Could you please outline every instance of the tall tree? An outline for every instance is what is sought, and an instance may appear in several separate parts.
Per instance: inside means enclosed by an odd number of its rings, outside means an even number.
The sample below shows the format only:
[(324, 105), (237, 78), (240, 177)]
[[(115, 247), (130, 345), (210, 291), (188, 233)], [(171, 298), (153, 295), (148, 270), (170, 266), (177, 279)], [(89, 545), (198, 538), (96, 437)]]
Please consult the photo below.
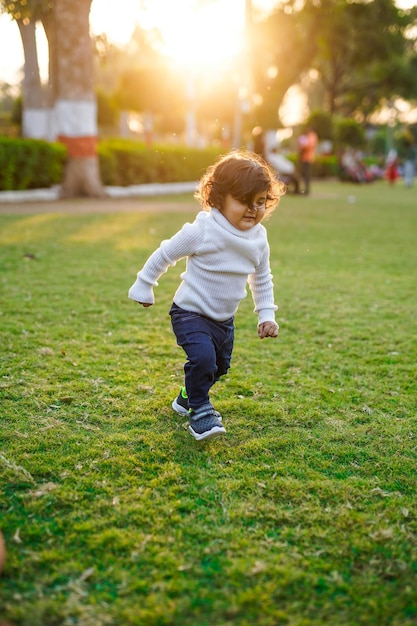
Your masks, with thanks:
[(22, 87), (22, 133), (23, 137), (40, 138), (44, 139), (46, 136), (46, 119), (47, 115), (45, 97), (40, 78), (39, 64), (37, 55), (36, 42), (35, 21), (16, 18), (20, 33), (24, 51), (25, 62), (24, 67), (24, 77)]
[(252, 49), (250, 55), (255, 92), (259, 95), (259, 104), (255, 112), (254, 122), (265, 127), (275, 127), (279, 124), (278, 111), (286, 93), (290, 87), (299, 81), (302, 74), (310, 68), (311, 60), (314, 56), (317, 48), (317, 43), (311, 36), (311, 18), (310, 14), (300, 9), (300, 4), (298, 0), (288, 0), (278, 5), (270, 16), (261, 22), (254, 23), (252, 27)]
[(313, 70), (318, 74), (323, 97), (322, 104), (326, 111), (343, 115), (360, 114), (363, 119), (380, 106), (381, 100), (394, 96), (415, 97), (416, 91), (415, 71), (417, 66), (416, 30), (409, 27), (415, 26), (417, 9), (399, 10), (393, 0), (283, 0), (269, 17), (253, 26), (253, 48), (251, 56), (256, 90), (260, 95), (262, 102), (256, 112), (256, 122), (262, 125), (276, 125), (278, 121), (278, 109), (288, 88), (294, 84), (299, 83)]
[(24, 109), (24, 119), (31, 119), (33, 126), (30, 136), (36, 136), (36, 130), (42, 126), (42, 121), (39, 116), (31, 115), (34, 100), (39, 108), (46, 111), (46, 101), (43, 91), (40, 87), (39, 68), (36, 62), (34, 28), (36, 21), (42, 20), (48, 40), (49, 50), (49, 70), (48, 105), (51, 113), (48, 118), (48, 138), (57, 138), (68, 147), (68, 159), (61, 188), (63, 197), (82, 195), (93, 196), (105, 196), (100, 179), (97, 154), (97, 130), (96, 107), (93, 80), (93, 54), (89, 31), (89, 17), (91, 0), (1, 0), (3, 8), (10, 13), (18, 22), (24, 46), (25, 58), (25, 80), (23, 93)]
[(61, 189), (63, 198), (83, 195), (100, 197), (105, 195), (100, 178), (97, 153), (97, 111), (93, 79), (93, 53), (89, 30), (89, 17), (91, 0), (55, 0), (53, 7), (53, 27), (57, 43), (54, 62), (57, 68), (55, 109), (58, 139), (68, 147), (68, 157)]
[(379, 0), (348, 2), (344, 0), (307, 0), (303, 10), (310, 15), (311, 37), (315, 39), (317, 46), (312, 65), (318, 72), (325, 91), (325, 108), (333, 114), (350, 115), (361, 112), (363, 119), (379, 106), (381, 99), (406, 92), (407, 75), (411, 68), (411, 56), (407, 53), (410, 43), (406, 32), (411, 20), (410, 14), (399, 10), (395, 5), (394, 0)]
[(41, 82), (37, 52), (36, 39), (36, 24), (50, 9), (47, 0), (1, 0), (0, 7), (14, 18), (18, 26), (22, 42), (24, 55), (24, 77), (22, 87), (22, 135), (25, 137), (50, 139), (49, 126), (49, 115), (46, 90)]

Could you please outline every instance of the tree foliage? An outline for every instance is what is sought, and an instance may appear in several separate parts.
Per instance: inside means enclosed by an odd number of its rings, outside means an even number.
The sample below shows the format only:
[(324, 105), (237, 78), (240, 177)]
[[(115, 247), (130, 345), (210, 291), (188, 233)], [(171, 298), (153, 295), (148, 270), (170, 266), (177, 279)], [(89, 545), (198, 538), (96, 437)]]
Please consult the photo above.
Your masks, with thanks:
[(409, 16), (395, 7), (394, 0), (376, 0), (369, 2), (347, 2), (343, 0), (309, 0), (304, 9), (310, 12), (317, 31), (317, 48), (313, 63), (325, 88), (326, 98), (325, 106), (332, 114), (339, 113), (347, 116), (360, 112), (363, 120), (379, 106), (382, 98), (391, 95), (407, 95), (407, 79), (410, 75), (410, 56), (408, 52), (410, 42), (406, 36), (406, 30), (410, 23)]
[(321, 140), (332, 140), (334, 131), (332, 116), (329, 113), (322, 110), (315, 110), (310, 113), (306, 125), (311, 126)]
[(393, 0), (305, 0), (302, 5), (295, 0), (288, 0), (281, 3), (266, 21), (254, 25), (252, 64), (255, 88), (262, 95), (262, 103), (257, 112), (258, 122), (268, 126), (273, 121), (277, 122), (277, 110), (290, 85), (301, 82), (313, 69), (318, 76), (322, 93), (322, 107), (333, 115), (355, 115), (364, 120), (379, 107), (384, 98), (398, 96), (409, 98), (417, 98), (417, 90), (415, 78), (417, 67), (416, 34), (411, 27), (416, 23), (417, 9), (406, 11), (398, 9)]
[(339, 148), (342, 148), (347, 146), (355, 148), (363, 147), (365, 140), (365, 135), (363, 126), (353, 119), (340, 118), (335, 120), (335, 136), (336, 142)]
[(260, 103), (255, 113), (256, 122), (265, 127), (276, 127), (278, 120), (278, 110), (288, 89), (294, 84), (299, 82), (301, 76), (309, 67), (310, 61), (316, 50), (316, 44), (311, 35), (310, 14), (306, 11), (297, 9), (297, 0), (290, 0), (277, 7), (269, 18), (252, 26), (251, 65), (255, 91), (260, 95)]
[(23, 20), (24, 22), (40, 20), (53, 9), (54, 4), (53, 0), (1, 0), (0, 4), (0, 8), (3, 8), (4, 12), (9, 13), (16, 21)]

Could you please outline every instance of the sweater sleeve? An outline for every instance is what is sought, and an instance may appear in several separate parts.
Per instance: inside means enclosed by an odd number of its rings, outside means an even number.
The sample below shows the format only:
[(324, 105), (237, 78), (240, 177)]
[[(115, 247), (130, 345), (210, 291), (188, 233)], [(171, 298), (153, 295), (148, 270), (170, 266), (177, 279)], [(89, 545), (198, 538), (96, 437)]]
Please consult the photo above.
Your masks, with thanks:
[(196, 253), (201, 243), (204, 239), (204, 230), (202, 226), (202, 220), (191, 223), (186, 223), (183, 228), (170, 239), (162, 242), (160, 246), (148, 259), (142, 269), (138, 272), (136, 281), (130, 288), (128, 294), (129, 298), (139, 302), (153, 304), (154, 298), (153, 287), (158, 285), (158, 280), (163, 273), (165, 273), (170, 266), (174, 266), (176, 262), (185, 257)]
[(258, 324), (268, 321), (275, 321), (275, 312), (278, 308), (274, 302), (274, 297), (272, 277), (269, 260), (269, 246), (267, 245), (265, 252), (258, 267), (254, 273), (249, 275), (248, 281), (255, 306), (254, 310), (258, 315)]

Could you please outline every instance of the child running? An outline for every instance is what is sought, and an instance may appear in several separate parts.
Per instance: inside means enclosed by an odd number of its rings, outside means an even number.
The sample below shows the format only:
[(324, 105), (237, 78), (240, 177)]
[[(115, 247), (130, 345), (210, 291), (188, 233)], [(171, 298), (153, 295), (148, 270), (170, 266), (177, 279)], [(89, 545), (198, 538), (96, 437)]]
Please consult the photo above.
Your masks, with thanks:
[(163, 241), (160, 246), (148, 259), (129, 291), (129, 297), (147, 308), (154, 303), (153, 288), (162, 274), (182, 258), (186, 258), (186, 269), (181, 275), (182, 281), (176, 292), (169, 312), (174, 333), (178, 344), (185, 352), (187, 359), (184, 366), (185, 380), (178, 396), (172, 403), (172, 407), (177, 413), (189, 416), (189, 432), (198, 441), (226, 433), (220, 413), (211, 405), (209, 393), (211, 388), (230, 367), (234, 338), (234, 317), (240, 302), (247, 294), (245, 284), (249, 284), (258, 317), (258, 334), (260, 338), (277, 337), (279, 328), (276, 322), (272, 279), (269, 257), (269, 247), (266, 230), (261, 221), (269, 216), (285, 192), (285, 187), (260, 157), (253, 153), (244, 151), (233, 151), (221, 157), (209, 168), (201, 179), (195, 195), (204, 210), (198, 213), (193, 223), (187, 223), (171, 239)]

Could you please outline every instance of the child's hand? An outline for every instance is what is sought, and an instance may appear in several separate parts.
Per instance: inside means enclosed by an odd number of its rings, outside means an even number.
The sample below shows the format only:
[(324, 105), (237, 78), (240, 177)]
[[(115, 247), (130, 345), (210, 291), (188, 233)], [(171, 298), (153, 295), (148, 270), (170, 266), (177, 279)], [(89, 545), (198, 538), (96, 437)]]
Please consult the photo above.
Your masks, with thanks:
[(268, 321), (263, 323), (258, 326), (258, 334), (260, 339), (268, 337), (275, 338), (278, 336), (279, 328), (278, 324), (272, 321)]
[(146, 308), (152, 306), (152, 303), (145, 303), (137, 301), (139, 305), (140, 304), (144, 307)]

